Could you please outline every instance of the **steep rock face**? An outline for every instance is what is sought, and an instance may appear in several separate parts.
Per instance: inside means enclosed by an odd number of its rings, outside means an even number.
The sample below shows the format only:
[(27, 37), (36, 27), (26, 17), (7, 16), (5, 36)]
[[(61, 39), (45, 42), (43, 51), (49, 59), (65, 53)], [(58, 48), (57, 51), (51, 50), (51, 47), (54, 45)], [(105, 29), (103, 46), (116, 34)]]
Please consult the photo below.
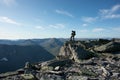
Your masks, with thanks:
[(48, 40), (40, 44), (40, 45), (46, 49), (47, 51), (56, 56), (57, 54), (58, 56), (57, 52), (58, 54), (61, 47), (63, 45), (63, 41), (62, 43), (59, 39), (53, 38), (52, 38)]
[(104, 45), (102, 45), (93, 49), (96, 51), (99, 52), (119, 52), (120, 50), (120, 42), (116, 42), (112, 41), (113, 42), (110, 42)]
[(60, 51), (58, 56), (60, 60), (62, 58), (63, 59), (64, 58), (68, 58), (74, 60), (76, 61), (74, 62), (79, 62), (79, 59), (84, 59), (92, 57), (92, 56), (95, 54), (91, 52), (87, 50), (86, 50), (85, 46), (79, 41), (76, 41), (72, 42), (67, 42), (64, 44), (65, 45), (61, 47)]

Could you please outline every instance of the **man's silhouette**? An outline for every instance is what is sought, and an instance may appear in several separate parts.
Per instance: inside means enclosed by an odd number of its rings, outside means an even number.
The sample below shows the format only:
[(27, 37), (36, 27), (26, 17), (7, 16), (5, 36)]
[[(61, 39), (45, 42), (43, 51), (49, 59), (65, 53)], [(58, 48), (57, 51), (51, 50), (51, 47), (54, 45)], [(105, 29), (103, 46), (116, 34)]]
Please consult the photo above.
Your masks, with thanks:
[(74, 41), (74, 36), (75, 38), (76, 32), (75, 31), (72, 31), (70, 41)]

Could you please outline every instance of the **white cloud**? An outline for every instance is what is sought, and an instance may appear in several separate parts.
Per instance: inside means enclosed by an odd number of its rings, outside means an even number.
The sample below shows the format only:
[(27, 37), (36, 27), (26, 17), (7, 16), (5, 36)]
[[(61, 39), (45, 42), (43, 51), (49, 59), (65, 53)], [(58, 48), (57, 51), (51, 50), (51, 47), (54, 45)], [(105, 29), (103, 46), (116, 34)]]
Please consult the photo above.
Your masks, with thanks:
[(120, 9), (120, 5), (116, 5), (112, 7), (111, 11), (114, 12), (119, 10)]
[(120, 14), (110, 14), (112, 15), (107, 15), (103, 17), (107, 19), (108, 18), (112, 18), (110, 19), (115, 18), (120, 18)]
[(56, 13), (68, 16), (73, 18), (74, 16), (70, 13), (66, 11), (62, 10), (55, 10)]
[(13, 24), (17, 25), (21, 25), (22, 24), (18, 23), (14, 20), (7, 17), (2, 17), (4, 16), (1, 17), (0, 15), (0, 22), (5, 23)]
[(105, 30), (104, 28), (96, 28), (91, 31), (93, 32), (101, 32)]
[(44, 30), (46, 28), (42, 26), (36, 26), (35, 28), (37, 29)]
[(80, 32), (84, 33), (89, 31), (86, 29), (82, 29), (84, 30), (80, 30)]
[(82, 24), (83, 28), (84, 27), (88, 26), (88, 24)]
[(112, 8), (108, 9), (103, 9), (99, 10), (99, 14), (101, 14), (96, 17), (82, 17), (82, 19), (84, 22), (88, 22), (89, 23), (94, 22), (99, 19), (107, 19), (120, 18), (120, 4), (116, 4), (118, 5), (114, 5)]
[(8, 6), (10, 6), (16, 4), (16, 0), (1, 0), (2, 3)]
[(100, 10), (100, 14), (103, 19), (107, 19), (120, 18), (120, 12), (119, 14), (120, 9), (120, 5), (116, 5), (114, 6), (110, 9), (102, 9)]
[(49, 25), (49, 27), (57, 29), (62, 28), (64, 28), (66, 26), (62, 24), (55, 24), (53, 25)]
[(97, 17), (84, 17), (81, 19), (85, 22), (91, 23), (92, 22), (96, 21)]

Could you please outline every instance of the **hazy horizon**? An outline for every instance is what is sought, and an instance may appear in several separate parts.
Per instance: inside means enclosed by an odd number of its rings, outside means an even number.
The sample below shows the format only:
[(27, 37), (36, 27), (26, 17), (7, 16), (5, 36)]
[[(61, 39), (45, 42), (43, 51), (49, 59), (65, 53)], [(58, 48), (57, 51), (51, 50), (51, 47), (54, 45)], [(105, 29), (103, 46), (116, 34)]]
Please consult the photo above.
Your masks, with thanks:
[[(16, 40), (14, 41), (21, 40), (32, 40), (37, 39), (35, 40), (39, 39), (37, 40), (42, 39), (71, 39), (69, 38), (59, 38), (53, 37), (55, 38), (28, 38), (16, 39), (0, 39), (1, 40), (14, 40), (12, 41)], [(114, 39), (110, 37), (105, 37), (103, 38), (75, 38), (75, 40), (84, 39)], [(120, 38), (114, 38), (116, 39), (120, 39)]]

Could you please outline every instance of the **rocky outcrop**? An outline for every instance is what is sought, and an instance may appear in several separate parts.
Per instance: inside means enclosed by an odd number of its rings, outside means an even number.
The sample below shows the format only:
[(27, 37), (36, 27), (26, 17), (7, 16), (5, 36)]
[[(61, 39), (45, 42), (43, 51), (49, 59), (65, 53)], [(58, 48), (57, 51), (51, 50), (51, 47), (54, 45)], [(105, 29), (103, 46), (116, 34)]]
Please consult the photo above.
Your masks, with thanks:
[(100, 46), (99, 47), (95, 47), (94, 50), (98, 52), (119, 52), (120, 50), (120, 42), (116, 42), (112, 41), (108, 43)]
[(59, 59), (63, 58), (62, 59), (66, 58), (64, 59), (68, 58), (66, 59), (71, 59), (75, 61), (75, 62), (79, 62), (79, 59), (85, 59), (90, 58), (94, 56), (94, 53), (86, 49), (85, 45), (84, 45), (79, 41), (70, 42), (72, 41), (68, 42), (67, 41), (64, 45), (64, 46), (61, 47), (58, 57)]

